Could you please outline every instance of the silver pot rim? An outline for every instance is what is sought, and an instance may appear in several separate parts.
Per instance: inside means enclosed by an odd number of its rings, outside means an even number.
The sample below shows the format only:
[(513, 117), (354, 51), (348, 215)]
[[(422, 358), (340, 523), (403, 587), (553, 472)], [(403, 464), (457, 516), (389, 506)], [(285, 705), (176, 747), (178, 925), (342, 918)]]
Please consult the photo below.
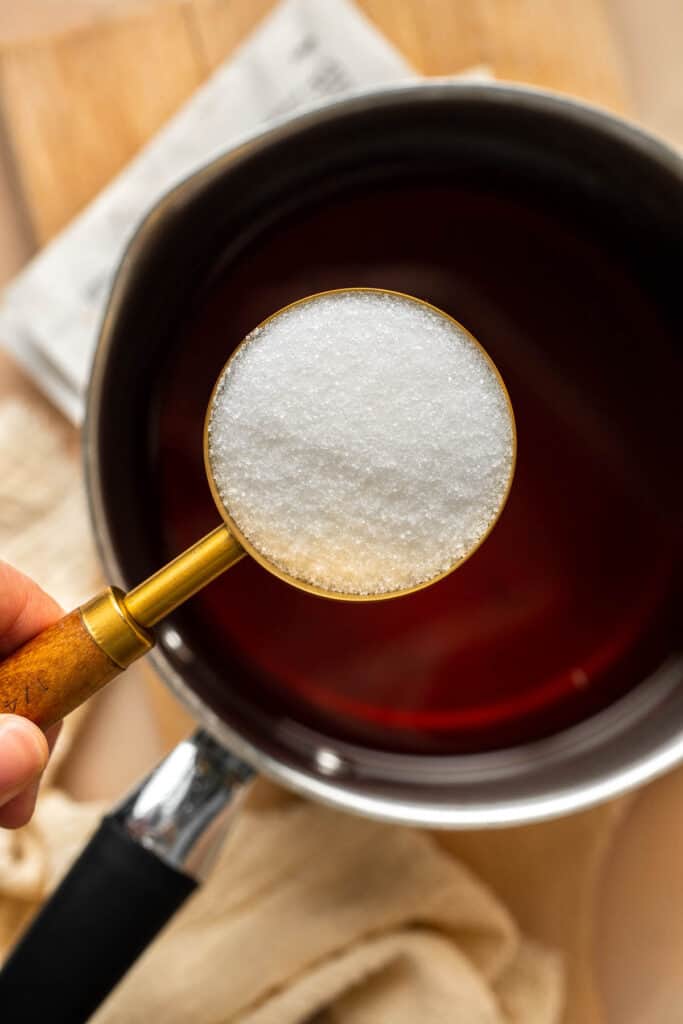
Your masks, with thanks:
[[(449, 766), (461, 769), (466, 782), (472, 766), (495, 777), (523, 776), (524, 763), (562, 759), (570, 747), (575, 761), (588, 767), (584, 778), (543, 791), (521, 793), (450, 804), (363, 793), (337, 778), (334, 755), (306, 772), (269, 755), (235, 731), (200, 699), (158, 646), (150, 654), (155, 669), (179, 700), (213, 737), (266, 776), (295, 791), (341, 809), (392, 822), (440, 828), (478, 828), (530, 823), (586, 808), (645, 783), (683, 760), (683, 709), (680, 716), (681, 725), (666, 738), (625, 753), (619, 766), (601, 766), (598, 747), (617, 740), (628, 749), (628, 735), (654, 706), (672, 701), (678, 684), (670, 665), (650, 681), (644, 694), (641, 686), (588, 720), (547, 739), (506, 750), (448, 758)], [(159, 220), (181, 195), (185, 202), (206, 180), (255, 150), (288, 138), (307, 126), (325, 122), (342, 113), (349, 114), (398, 103), (406, 106), (423, 101), (451, 103), (457, 98), (525, 108), (570, 117), (574, 122), (625, 143), (667, 169), (683, 185), (683, 161), (671, 147), (633, 123), (590, 104), (536, 88), (498, 83), (465, 83), (444, 79), (400, 84), (379, 90), (364, 90), (331, 103), (317, 104), (264, 130), (255, 131), (176, 186), (158, 201), (138, 228), (120, 265), (103, 321), (89, 388), (83, 447), (87, 494), (91, 521), (103, 566), (113, 582), (120, 582), (121, 571), (107, 523), (94, 435), (102, 390), (106, 386), (105, 355), (111, 340), (111, 325), (125, 296), (150, 224)], [(415, 758), (416, 772), (431, 758)]]

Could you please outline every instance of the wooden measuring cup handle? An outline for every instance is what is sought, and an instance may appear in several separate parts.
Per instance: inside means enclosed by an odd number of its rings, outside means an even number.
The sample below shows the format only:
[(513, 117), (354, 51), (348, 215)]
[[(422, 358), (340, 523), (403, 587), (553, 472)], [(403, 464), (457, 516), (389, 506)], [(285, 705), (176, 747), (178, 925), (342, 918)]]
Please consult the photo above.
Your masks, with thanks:
[(70, 613), (25, 644), (0, 664), (0, 713), (14, 713), (29, 719), (45, 729), (73, 710), (153, 646), (153, 636), (132, 619), (125, 607), (122, 591), (110, 587), (88, 603)]

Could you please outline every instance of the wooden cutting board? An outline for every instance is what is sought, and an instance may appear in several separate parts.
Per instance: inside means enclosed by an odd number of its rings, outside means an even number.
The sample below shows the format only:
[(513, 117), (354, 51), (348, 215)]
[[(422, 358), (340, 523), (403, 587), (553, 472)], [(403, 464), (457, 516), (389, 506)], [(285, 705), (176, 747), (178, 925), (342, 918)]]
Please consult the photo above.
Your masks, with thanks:
[[(108, 0), (21, 0), (0, 0), (0, 104), (16, 183), (37, 248), (82, 208), (247, 34), (272, 5), (272, 0), (120, 0), (113, 19)], [(496, 76), (572, 93), (617, 111), (625, 110), (627, 92), (619, 53), (601, 0), (479, 0), (358, 0), (358, 4), (421, 73), (442, 75), (486, 63)], [(438, 837), (500, 891), (527, 932), (562, 949), (567, 959), (569, 1003), (565, 1024), (598, 1024), (602, 1022), (591, 970), (592, 915), (596, 880), (620, 804), (613, 804), (569, 819), (507, 832)], [(158, 709), (167, 741), (187, 726), (187, 718), (157, 692)], [(84, 760), (92, 765), (96, 747), (107, 746), (100, 733), (92, 732), (78, 745)], [(543, 865), (556, 865), (543, 880)]]
[[(42, 244), (84, 206), (245, 36), (272, 6), (272, 0), (177, 0), (119, 4), (114, 20), (101, 0), (23, 0), (18, 13), (15, 0), (4, 0), (6, 15), (0, 18), (0, 101), (16, 175), (36, 244)], [(423, 74), (446, 75), (476, 64), (487, 64), (498, 77), (569, 92), (618, 111), (626, 107), (626, 92), (619, 54), (602, 0), (495, 0), (357, 0), (367, 15)]]

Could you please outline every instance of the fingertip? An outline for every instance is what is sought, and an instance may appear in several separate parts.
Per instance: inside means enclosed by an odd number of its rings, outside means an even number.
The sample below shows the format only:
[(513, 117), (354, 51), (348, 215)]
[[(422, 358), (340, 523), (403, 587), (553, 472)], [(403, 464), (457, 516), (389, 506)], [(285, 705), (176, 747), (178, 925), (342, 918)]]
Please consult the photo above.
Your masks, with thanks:
[(29, 750), (35, 762), (38, 766), (41, 773), (46, 767), (50, 752), (48, 739), (42, 729), (28, 719), (18, 715), (0, 715), (0, 743), (2, 740), (4, 729), (8, 728), (21, 737), (20, 742)]
[(0, 559), (0, 655), (6, 655), (45, 629), (60, 618), (63, 613), (59, 605), (32, 580)]
[(39, 789), (40, 781), (38, 778), (26, 788), (0, 807), (0, 828), (9, 829), (17, 829), (23, 827), (30, 821), (35, 809)]
[(39, 728), (29, 721), (19, 716), (2, 714), (0, 718), (0, 804), (5, 802), (30, 783), (39, 777), (46, 767), (49, 755), (49, 747), (47, 738)]

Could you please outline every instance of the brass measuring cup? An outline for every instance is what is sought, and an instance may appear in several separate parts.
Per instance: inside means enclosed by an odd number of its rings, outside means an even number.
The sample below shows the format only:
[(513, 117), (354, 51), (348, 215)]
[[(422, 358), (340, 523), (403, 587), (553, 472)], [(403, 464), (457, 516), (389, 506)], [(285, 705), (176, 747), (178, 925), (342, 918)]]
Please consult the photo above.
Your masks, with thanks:
[[(517, 443), (514, 416), (508, 393), (495, 365), (477, 340), (452, 317), (423, 300), (386, 289), (349, 288), (317, 293), (292, 303), (268, 317), (235, 348), (218, 377), (207, 407), (203, 436), (204, 458), (209, 485), (223, 523), (125, 595), (118, 587), (110, 587), (52, 625), (0, 664), (0, 712), (19, 714), (46, 728), (62, 718), (154, 646), (153, 626), (247, 554), (272, 573), (292, 585), (319, 596), (345, 601), (370, 601), (406, 595), (439, 581), (464, 563), (487, 538), (499, 518), (511, 488), (515, 467)], [(325, 590), (284, 572), (249, 541), (224, 505), (215, 483), (209, 447), (209, 431), (212, 411), (219, 385), (236, 356), (260, 328), (290, 309), (331, 294), (370, 292), (401, 297), (432, 310), (453, 324), (479, 349), (491, 367), (507, 403), (512, 431), (512, 456), (507, 484), (496, 511), (484, 535), (444, 571), (416, 585), (403, 589), (380, 593), (358, 594)]]

